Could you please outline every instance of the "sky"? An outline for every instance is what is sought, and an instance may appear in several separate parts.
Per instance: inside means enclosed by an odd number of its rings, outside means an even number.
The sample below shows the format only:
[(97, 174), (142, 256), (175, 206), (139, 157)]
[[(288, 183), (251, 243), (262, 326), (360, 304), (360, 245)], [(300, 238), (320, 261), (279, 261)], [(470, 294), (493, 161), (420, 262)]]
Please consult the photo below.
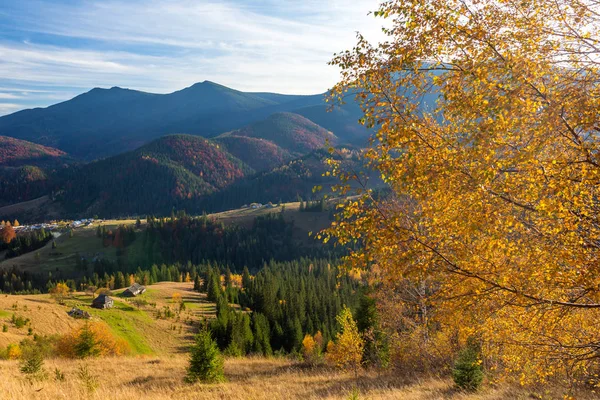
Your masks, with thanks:
[(336, 67), (327, 65), (333, 54), (351, 48), (355, 44), (357, 31), (373, 41), (383, 40), (381, 19), (367, 14), (377, 8), (378, 0), (101, 0), (0, 0), (0, 116), (23, 109), (51, 105), (71, 98), (95, 87), (121, 87), (158, 93), (169, 93), (208, 80), (243, 91), (265, 91), (300, 94), (322, 93), (335, 84), (340, 72)]

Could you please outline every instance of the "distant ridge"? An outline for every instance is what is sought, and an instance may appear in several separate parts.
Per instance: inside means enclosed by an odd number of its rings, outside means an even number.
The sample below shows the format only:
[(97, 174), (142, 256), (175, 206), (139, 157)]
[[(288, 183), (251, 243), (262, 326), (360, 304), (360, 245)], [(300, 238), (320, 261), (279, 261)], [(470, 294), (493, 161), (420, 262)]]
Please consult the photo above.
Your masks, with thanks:
[(359, 116), (353, 108), (341, 117), (343, 123), (328, 117), (323, 95), (289, 95), (261, 92), (242, 92), (207, 80), (168, 94), (157, 94), (115, 87), (109, 89), (95, 88), (70, 100), (47, 107), (20, 111), (0, 118), (0, 135), (7, 136), (57, 148), (79, 159), (92, 160), (109, 156), (137, 148), (161, 136), (177, 133), (184, 133), (208, 137), (239, 129), (277, 113), (311, 109), (311, 113), (305, 113), (305, 118), (324, 121), (326, 130), (331, 131), (343, 141), (355, 140), (356, 132), (346, 127), (359, 127), (366, 138), (369, 133), (357, 124)]

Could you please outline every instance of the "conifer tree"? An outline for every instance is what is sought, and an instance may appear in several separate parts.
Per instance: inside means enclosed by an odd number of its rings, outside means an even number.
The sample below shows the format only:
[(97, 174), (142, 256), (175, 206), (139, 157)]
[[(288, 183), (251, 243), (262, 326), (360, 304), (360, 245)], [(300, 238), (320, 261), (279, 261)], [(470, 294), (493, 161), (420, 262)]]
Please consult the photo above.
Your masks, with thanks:
[(189, 383), (199, 382), (210, 383), (221, 382), (225, 380), (224, 375), (224, 365), (223, 360), (216, 343), (212, 338), (209, 330), (203, 330), (195, 337), (195, 343), (191, 349), (190, 359), (185, 380)]

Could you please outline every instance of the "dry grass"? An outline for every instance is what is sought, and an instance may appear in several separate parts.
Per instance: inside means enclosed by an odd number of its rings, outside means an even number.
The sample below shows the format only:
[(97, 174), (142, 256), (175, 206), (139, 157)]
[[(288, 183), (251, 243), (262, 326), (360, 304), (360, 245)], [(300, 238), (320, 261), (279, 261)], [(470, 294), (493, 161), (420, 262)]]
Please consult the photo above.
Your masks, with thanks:
[(72, 318), (67, 315), (68, 308), (59, 305), (48, 295), (0, 295), (0, 326), (5, 324), (8, 325), (8, 332), (0, 332), (0, 348), (6, 347), (9, 343), (18, 343), (27, 337), (28, 329), (28, 325), (19, 329), (9, 322), (13, 313), (17, 316), (30, 319), (32, 328), (34, 333), (45, 335), (60, 334), (66, 334), (76, 327), (80, 326), (83, 322)]
[[(355, 383), (352, 375), (326, 369), (305, 369), (289, 361), (280, 359), (228, 359), (225, 364), (227, 383), (206, 385), (202, 384), (188, 385), (183, 383), (187, 359), (182, 355), (173, 357), (155, 358), (114, 358), (77, 361), (59, 359), (46, 361), (45, 368), (50, 374), (48, 380), (30, 383), (19, 371), (17, 361), (0, 361), (0, 399), (37, 399), (41, 400), (68, 399), (123, 399), (142, 398), (146, 400), (171, 399), (237, 399), (241, 400), (262, 399), (276, 400), (291, 399), (347, 399)], [(364, 373), (359, 379), (358, 384), (361, 399), (393, 399), (414, 400), (437, 399), (472, 400), (530, 399), (540, 397), (527, 390), (507, 387), (499, 388), (487, 388), (476, 394), (456, 392), (448, 380), (430, 379), (415, 383), (409, 383), (398, 377)], [(89, 394), (78, 375), (78, 367), (86, 363), (92, 375), (98, 378), (98, 388)], [(53, 380), (55, 367), (64, 373), (66, 379), (62, 382)], [(547, 394), (542, 398), (563, 398), (560, 390), (551, 395)]]
[[(66, 305), (60, 305), (48, 295), (0, 295), (0, 326), (7, 324), (9, 332), (0, 332), (0, 349), (12, 343), (17, 343), (28, 337), (28, 327), (31, 326), (33, 333), (42, 335), (65, 334), (85, 322), (69, 317), (67, 312), (74, 306), (90, 312), (95, 320), (101, 320), (108, 324), (115, 335), (128, 341), (134, 353), (145, 354), (168, 354), (185, 352), (192, 342), (194, 330), (192, 326), (184, 322), (188, 319), (196, 324), (203, 318), (214, 316), (215, 308), (214, 303), (206, 301), (206, 295), (193, 291), (193, 283), (162, 282), (148, 287), (148, 292), (140, 297), (156, 304), (156, 308), (144, 305), (139, 311), (131, 299), (114, 296), (115, 306), (112, 310), (97, 310), (90, 307), (92, 297), (83, 293), (76, 293), (66, 301)], [(166, 319), (156, 319), (156, 312), (166, 306), (176, 310), (178, 306), (171, 301), (173, 293), (180, 293), (187, 307), (178, 320), (174, 318)], [(31, 324), (19, 329), (9, 322), (13, 313), (30, 320)], [(118, 289), (115, 294), (123, 291)]]

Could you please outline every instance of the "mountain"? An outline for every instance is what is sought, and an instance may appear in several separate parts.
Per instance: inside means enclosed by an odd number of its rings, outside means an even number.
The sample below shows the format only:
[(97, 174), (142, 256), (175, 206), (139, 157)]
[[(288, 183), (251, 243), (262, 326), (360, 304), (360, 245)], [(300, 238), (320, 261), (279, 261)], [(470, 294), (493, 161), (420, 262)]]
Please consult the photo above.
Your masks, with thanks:
[(136, 150), (85, 165), (72, 180), (67, 183), (61, 201), (69, 213), (98, 214), (102, 216), (139, 215), (154, 213), (168, 213), (173, 207), (183, 209), (204, 196), (222, 189), (254, 171), (216, 144), (203, 138), (189, 135), (169, 135), (156, 140)]
[[(169, 94), (156, 94), (114, 87), (110, 89), (96, 88), (67, 101), (48, 107), (20, 111), (0, 118), (0, 134), (57, 148), (81, 159), (90, 160), (113, 155), (137, 148), (161, 136), (180, 132), (207, 137), (211, 137), (246, 126), (280, 112), (287, 112), (319, 106), (310, 113), (311, 118), (326, 120), (323, 95), (302, 96), (267, 93), (244, 92), (206, 81)], [(329, 124), (337, 129), (332, 131), (342, 139), (356, 134), (343, 131), (345, 125), (337, 122)], [(358, 115), (354, 115), (354, 111), (349, 111), (348, 124), (353, 125), (358, 119)]]
[(338, 139), (335, 135), (309, 120), (300, 115), (286, 112), (272, 114), (267, 118), (225, 135), (243, 136), (268, 140), (274, 143), (291, 154), (297, 156), (305, 154), (325, 146), (327, 142), (333, 145), (337, 143)]
[(8, 137), (0, 136), (0, 206), (26, 201), (45, 195), (58, 188), (60, 180), (58, 176), (68, 169), (73, 161), (67, 154), (60, 150), (21, 140)]

